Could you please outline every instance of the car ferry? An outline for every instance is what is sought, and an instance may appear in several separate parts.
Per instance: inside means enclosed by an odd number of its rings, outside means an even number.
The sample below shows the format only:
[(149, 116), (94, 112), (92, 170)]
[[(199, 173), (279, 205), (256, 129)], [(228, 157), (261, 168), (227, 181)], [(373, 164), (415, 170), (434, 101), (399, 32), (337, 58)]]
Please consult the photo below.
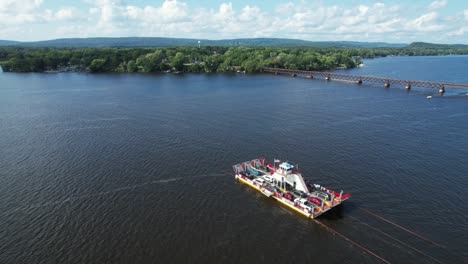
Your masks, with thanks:
[(243, 183), (299, 213), (309, 218), (315, 218), (325, 213), (350, 198), (350, 193), (336, 192), (326, 188), (318, 184), (308, 184), (304, 179), (301, 173), (292, 164), (275, 159), (273, 164), (266, 164), (264, 158), (260, 158), (234, 165), (235, 179)]

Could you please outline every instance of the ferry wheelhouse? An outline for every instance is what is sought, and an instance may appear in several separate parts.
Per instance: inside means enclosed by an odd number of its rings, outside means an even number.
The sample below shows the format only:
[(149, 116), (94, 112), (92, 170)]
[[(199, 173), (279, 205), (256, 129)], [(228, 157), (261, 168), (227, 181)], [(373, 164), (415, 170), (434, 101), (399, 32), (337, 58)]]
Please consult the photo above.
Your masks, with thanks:
[(314, 184), (306, 182), (301, 173), (292, 165), (287, 162), (281, 162), (275, 159), (273, 164), (266, 164), (264, 158), (260, 158), (234, 165), (235, 179), (243, 183), (288, 207), (309, 218), (314, 218), (326, 212), (339, 205), (350, 197), (350, 193), (336, 192), (326, 188), (318, 184)]

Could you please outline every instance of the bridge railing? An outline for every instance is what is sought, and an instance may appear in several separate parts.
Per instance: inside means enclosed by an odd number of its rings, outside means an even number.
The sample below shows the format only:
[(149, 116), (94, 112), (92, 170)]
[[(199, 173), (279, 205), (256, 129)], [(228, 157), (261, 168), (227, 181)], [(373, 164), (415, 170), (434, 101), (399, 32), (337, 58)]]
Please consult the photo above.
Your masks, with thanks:
[(278, 74), (301, 75), (306, 76), (310, 78), (319, 77), (329, 80), (333, 80), (350, 81), (355, 82), (360, 84), (365, 82), (376, 83), (382, 83), (385, 87), (390, 87), (390, 85), (396, 85), (403, 86), (407, 89), (409, 89), (413, 86), (415, 87), (426, 88), (439, 89), (440, 92), (444, 92), (446, 87), (468, 89), (468, 85), (433, 82), (417, 80), (404, 80), (400, 79), (388, 78), (369, 76), (363, 76), (330, 72), (315, 71), (297, 70), (278, 68), (273, 68), (265, 67), (262, 71)]

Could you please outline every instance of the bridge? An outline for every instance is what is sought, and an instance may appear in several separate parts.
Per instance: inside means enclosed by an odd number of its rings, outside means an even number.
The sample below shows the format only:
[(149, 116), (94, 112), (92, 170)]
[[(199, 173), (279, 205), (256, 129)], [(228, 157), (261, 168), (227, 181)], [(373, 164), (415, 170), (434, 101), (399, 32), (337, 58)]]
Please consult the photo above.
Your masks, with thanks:
[(268, 72), (276, 74), (286, 74), (290, 75), (294, 77), (299, 76), (304, 76), (312, 79), (318, 77), (327, 80), (333, 80), (349, 82), (359, 84), (361, 84), (365, 82), (381, 84), (385, 87), (390, 87), (391, 85), (402, 86), (409, 90), (413, 87), (436, 89), (438, 89), (440, 93), (444, 93), (446, 87), (464, 89), (468, 89), (468, 85), (456, 84), (433, 82), (413, 80), (406, 80), (387, 78), (367, 76), (363, 76), (330, 72), (296, 70), (277, 68), (263, 68), (263, 72)]

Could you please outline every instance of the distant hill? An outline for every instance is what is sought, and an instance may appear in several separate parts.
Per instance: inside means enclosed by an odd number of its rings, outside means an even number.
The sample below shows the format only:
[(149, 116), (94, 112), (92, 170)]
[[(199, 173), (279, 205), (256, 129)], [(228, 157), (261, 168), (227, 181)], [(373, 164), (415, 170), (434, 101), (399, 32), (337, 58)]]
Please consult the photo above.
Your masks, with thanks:
[(464, 48), (468, 48), (468, 45), (462, 44), (438, 44), (422, 42), (414, 42), (409, 45), (408, 44), (408, 48), (421, 48), (440, 49), (445, 49)]
[(275, 38), (245, 38), (217, 40), (200, 39), (178, 38), (150, 37), (133, 37), (111, 38), (102, 37), (104, 38), (66, 38), (41, 41), (25, 42), (5, 40), (0, 40), (0, 46), (35, 47), (79, 48), (94, 47), (160, 47), (183, 46), (197, 46), (199, 41), (201, 46), (261, 46), (284, 47), (317, 47), (324, 48), (328, 47), (351, 48), (375, 48), (379, 47), (390, 48), (395, 48), (434, 49), (467, 49), (468, 45), (460, 44), (438, 44), (422, 42), (414, 42), (410, 44), (398, 43), (374, 42), (338, 41), (310, 41), (297, 39)]
[(0, 40), (0, 46), (6, 46), (13, 45), (21, 43), (17, 41), (1, 40)]
[(175, 38), (151, 37), (125, 37), (121, 38), (66, 38), (42, 41), (24, 42), (0, 40), (0, 46), (44, 47), (98, 47), (159, 47), (182, 46), (197, 46), (200, 40), (200, 45), (205, 46), (272, 46), (279, 47), (283, 46), (292, 47), (296, 46), (309, 47), (404, 47), (408, 44), (395, 43), (375, 42), (334, 41), (310, 41), (295, 39), (273, 38), (251, 38), (233, 39), (217, 40), (197, 39)]

